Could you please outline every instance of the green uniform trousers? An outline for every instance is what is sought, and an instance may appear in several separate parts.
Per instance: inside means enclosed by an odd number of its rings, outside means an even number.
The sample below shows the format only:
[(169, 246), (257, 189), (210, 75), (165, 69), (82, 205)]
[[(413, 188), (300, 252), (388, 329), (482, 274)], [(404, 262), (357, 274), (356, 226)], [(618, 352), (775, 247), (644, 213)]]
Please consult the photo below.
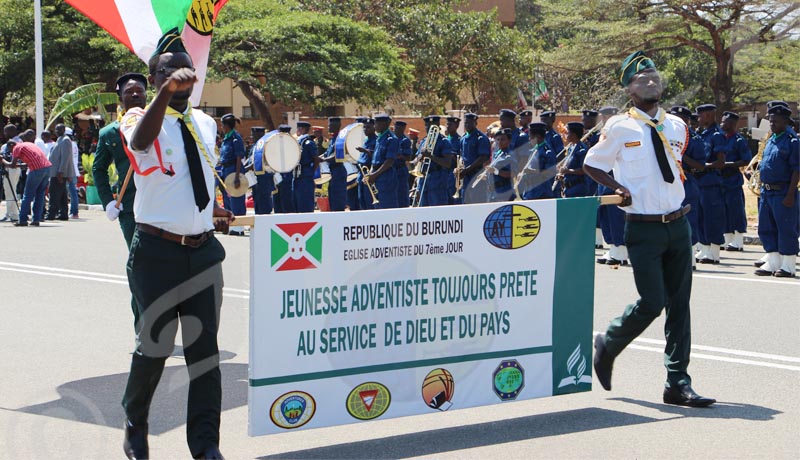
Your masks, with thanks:
[[(132, 212), (127, 212), (123, 213), (120, 213), (118, 217), (119, 224), (123, 234), (127, 246), (130, 250), (136, 225), (134, 215)], [(132, 294), (131, 301), (131, 307), (134, 318), (134, 324), (135, 332), (139, 333), (139, 313), (134, 296)]]
[(151, 401), (163, 371), (166, 359), (172, 353), (179, 320), (181, 325), (185, 360), (190, 377), (187, 414), (187, 440), (192, 455), (197, 456), (210, 446), (218, 446), (221, 405), (221, 379), (217, 339), (223, 282), (221, 265), (226, 253), (216, 238), (212, 237), (199, 248), (191, 248), (137, 230), (134, 234), (127, 266), (128, 280), (139, 310), (140, 324), (126, 389), (122, 402), (127, 417), (133, 424), (140, 425), (147, 423)]
[(666, 309), (665, 336), (666, 340), (665, 363), (667, 370), (667, 387), (692, 383), (687, 371), (689, 362), (691, 342), (690, 313), (690, 302), (692, 279), (692, 267), (691, 230), (687, 219), (683, 217), (670, 223), (625, 222), (624, 238), (633, 270), (635, 282), (640, 299), (627, 307), (622, 315), (611, 322), (606, 333), (605, 341), (608, 352), (615, 357), (638, 336)]

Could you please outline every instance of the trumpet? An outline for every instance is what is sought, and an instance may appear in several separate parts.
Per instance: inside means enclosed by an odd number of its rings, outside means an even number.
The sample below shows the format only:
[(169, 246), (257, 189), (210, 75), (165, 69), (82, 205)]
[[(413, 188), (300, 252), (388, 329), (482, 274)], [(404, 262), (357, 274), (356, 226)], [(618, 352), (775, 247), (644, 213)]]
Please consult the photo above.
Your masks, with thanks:
[(370, 174), (370, 169), (366, 166), (361, 166), (362, 177), (362, 181), (367, 187), (372, 198), (372, 205), (375, 205), (379, 203), (379, 199), (377, 198), (378, 192), (376, 184), (371, 184), (366, 180), (366, 176)]
[(451, 197), (454, 199), (460, 199), (460, 190), (463, 184), (463, 179), (462, 175), (465, 169), (463, 157), (460, 154), (458, 157), (455, 178), (456, 179), (455, 184), (455, 194)]
[[(418, 207), (421, 205), (422, 195), (426, 185), (432, 159), (432, 157), (423, 157), (418, 163), (414, 170), (411, 174), (417, 177), (421, 182), (416, 191), (413, 202), (411, 207)], [(434, 154), (438, 141), (441, 130), (440, 126), (432, 124), (429, 129), (425, 141), (424, 149), (428, 151), (432, 155)], [(416, 171), (418, 167), (420, 171)]]

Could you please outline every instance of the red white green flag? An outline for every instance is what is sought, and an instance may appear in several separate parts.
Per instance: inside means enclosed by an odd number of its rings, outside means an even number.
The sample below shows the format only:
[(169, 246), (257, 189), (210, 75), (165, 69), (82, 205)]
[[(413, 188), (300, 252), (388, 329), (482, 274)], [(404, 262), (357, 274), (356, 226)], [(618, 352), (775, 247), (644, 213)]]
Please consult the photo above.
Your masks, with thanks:
[(195, 86), (191, 101), (193, 106), (199, 105), (206, 73), (211, 39), (213, 28), (219, 13), (227, 0), (67, 0), (65, 1), (107, 31), (145, 62), (149, 60), (161, 36), (167, 31), (175, 27), (182, 31), (182, 38), (196, 68), (198, 82)]

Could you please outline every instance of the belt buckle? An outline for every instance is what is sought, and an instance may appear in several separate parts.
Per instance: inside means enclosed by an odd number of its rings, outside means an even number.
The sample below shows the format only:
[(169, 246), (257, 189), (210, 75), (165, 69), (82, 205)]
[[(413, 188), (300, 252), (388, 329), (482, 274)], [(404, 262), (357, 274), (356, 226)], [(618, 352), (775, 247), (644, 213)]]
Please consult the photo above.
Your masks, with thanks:
[(669, 214), (664, 214), (662, 215), (661, 216), (661, 223), (664, 224), (671, 222), (668, 219)]
[(182, 235), (181, 237), (181, 241), (180, 242), (182, 246), (186, 246), (186, 235)]

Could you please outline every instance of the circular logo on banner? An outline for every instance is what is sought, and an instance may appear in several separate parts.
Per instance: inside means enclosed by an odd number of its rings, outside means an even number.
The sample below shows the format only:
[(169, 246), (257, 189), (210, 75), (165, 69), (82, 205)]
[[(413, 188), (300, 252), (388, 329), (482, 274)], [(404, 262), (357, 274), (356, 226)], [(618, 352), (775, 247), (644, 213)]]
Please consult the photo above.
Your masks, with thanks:
[(506, 205), (495, 210), (486, 218), (483, 228), (485, 239), (495, 247), (502, 249), (519, 249), (529, 244), (538, 236), (540, 229), (540, 223), (539, 216), (531, 209), (522, 205)]
[(493, 389), (500, 399), (504, 401), (517, 399), (516, 398), (524, 387), (524, 371), (520, 364), (515, 360), (503, 360), (493, 373)]
[(387, 387), (377, 382), (366, 382), (355, 387), (349, 394), (346, 401), (346, 408), (349, 414), (355, 418), (361, 420), (369, 420), (377, 418), (384, 414), (389, 408), (391, 401), (391, 395)]
[(209, 35), (212, 33), (214, 24), (214, 0), (193, 0), (191, 7), (187, 14), (187, 24), (200, 35)]
[(438, 368), (429, 372), (424, 379), (422, 386), (422, 396), (424, 401), (430, 408), (444, 411), (450, 408), (455, 388), (453, 376), (449, 371), (443, 368)]
[(270, 416), (271, 420), (276, 426), (287, 429), (291, 429), (301, 427), (310, 421), (315, 414), (316, 406), (314, 398), (307, 393), (299, 391), (293, 391), (284, 394), (276, 399), (273, 403), (270, 410)]

